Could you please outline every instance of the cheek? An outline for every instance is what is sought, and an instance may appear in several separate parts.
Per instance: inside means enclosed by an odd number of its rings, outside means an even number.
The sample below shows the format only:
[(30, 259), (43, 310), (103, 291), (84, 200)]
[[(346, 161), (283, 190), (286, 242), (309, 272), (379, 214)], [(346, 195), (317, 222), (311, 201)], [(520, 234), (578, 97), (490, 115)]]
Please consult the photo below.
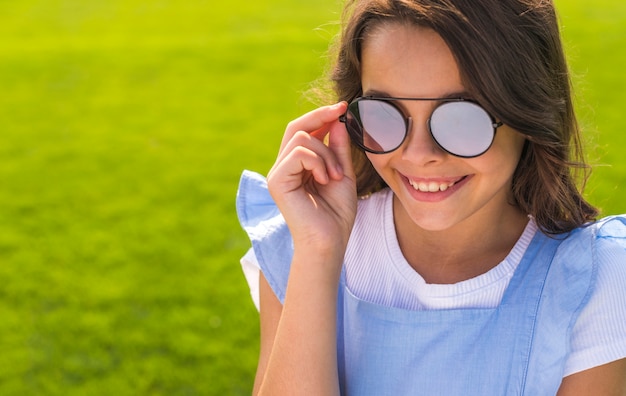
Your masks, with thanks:
[(498, 144), (511, 153), (511, 154), (516, 153), (520, 154), (525, 143), (526, 139), (525, 135), (524, 135), (509, 127), (503, 124), (498, 130), (494, 143)]
[(509, 149), (508, 156), (511, 160), (513, 169), (516, 168), (520, 160), (526, 141), (525, 137), (518, 133), (514, 133), (514, 140)]
[(385, 178), (385, 170), (388, 169), (390, 158), (393, 154), (377, 154), (365, 153), (365, 155), (376, 171), (384, 180)]
[(381, 155), (375, 155), (367, 152), (366, 151), (365, 156), (376, 170), (379, 171), (380, 167), (381, 157)]
[(373, 169), (373, 170), (384, 183), (390, 187), (394, 185), (393, 177), (391, 167), (389, 163), (389, 154), (377, 154), (365, 153), (365, 159), (369, 161)]
[(520, 134), (509, 129), (500, 131), (493, 146), (485, 155), (483, 159), (485, 160), (481, 166), (487, 173), (502, 173), (504, 177), (512, 175), (516, 168), (521, 157), (521, 155), (526, 139)]

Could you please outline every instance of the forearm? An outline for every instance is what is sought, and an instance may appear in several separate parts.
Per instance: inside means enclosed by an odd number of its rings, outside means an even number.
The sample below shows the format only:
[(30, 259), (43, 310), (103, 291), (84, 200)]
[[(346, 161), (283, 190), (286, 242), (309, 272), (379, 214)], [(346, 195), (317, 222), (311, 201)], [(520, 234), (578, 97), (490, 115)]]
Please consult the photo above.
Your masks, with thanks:
[(357, 205), (355, 176), (351, 160), (351, 147), (347, 131), (338, 118), (346, 112), (347, 102), (317, 109), (289, 123), (284, 135), (278, 157), (268, 176), (268, 189), (289, 227), (294, 244), (294, 257), (291, 265), (284, 305), (278, 308), (274, 300), (268, 316), (261, 301), (262, 320), (266, 330), (262, 336), (262, 353), (258, 375), (259, 394), (272, 395), (338, 395), (339, 391), (337, 368), (336, 339), (337, 292), (343, 257), (356, 214)]
[(296, 250), (293, 261), (283, 309), (259, 393), (261, 395), (339, 395), (337, 372), (336, 339), (336, 314), (338, 282), (343, 255), (339, 252), (323, 254), (319, 252)]

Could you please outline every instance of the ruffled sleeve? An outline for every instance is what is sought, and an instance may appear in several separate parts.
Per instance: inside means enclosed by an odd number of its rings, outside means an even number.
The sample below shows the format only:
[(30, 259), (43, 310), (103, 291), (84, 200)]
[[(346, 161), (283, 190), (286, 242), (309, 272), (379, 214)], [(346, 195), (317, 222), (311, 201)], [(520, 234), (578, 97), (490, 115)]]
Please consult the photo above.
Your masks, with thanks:
[(276, 295), (282, 303), (284, 299), (290, 267), (293, 255), (293, 245), (292, 238), (284, 219), (268, 191), (266, 179), (260, 174), (245, 170), (241, 177), (236, 200), (236, 208), (240, 223), (250, 239), (254, 253), (263, 274)]
[(571, 342), (571, 352), (566, 364), (564, 376), (602, 365), (626, 357), (626, 216), (612, 216), (603, 219), (594, 224), (595, 232), (595, 242), (592, 246), (593, 266), (593, 281), (586, 300), (578, 318), (572, 329)]

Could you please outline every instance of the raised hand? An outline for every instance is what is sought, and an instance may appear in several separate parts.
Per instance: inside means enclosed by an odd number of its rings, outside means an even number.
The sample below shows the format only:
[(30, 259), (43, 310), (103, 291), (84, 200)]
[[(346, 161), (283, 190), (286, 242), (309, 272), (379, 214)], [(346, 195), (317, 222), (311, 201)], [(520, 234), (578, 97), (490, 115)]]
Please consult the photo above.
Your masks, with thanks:
[(355, 177), (351, 160), (349, 139), (344, 125), (338, 121), (338, 117), (346, 111), (346, 103), (342, 102), (334, 105), (318, 108), (289, 123), (285, 133), (277, 159), (268, 176), (269, 190), (282, 213), (290, 229), (296, 248), (301, 245), (316, 249), (345, 249), (354, 221), (356, 210), (356, 192)]

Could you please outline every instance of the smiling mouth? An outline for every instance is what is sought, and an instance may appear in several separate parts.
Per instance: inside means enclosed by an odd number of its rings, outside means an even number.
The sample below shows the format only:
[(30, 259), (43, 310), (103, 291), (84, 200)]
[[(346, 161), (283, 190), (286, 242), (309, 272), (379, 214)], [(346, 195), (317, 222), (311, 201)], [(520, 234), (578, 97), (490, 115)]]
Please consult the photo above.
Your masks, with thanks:
[(433, 193), (446, 191), (446, 190), (466, 178), (465, 176), (455, 181), (449, 182), (438, 182), (434, 181), (426, 182), (419, 182), (408, 179), (409, 184), (416, 190), (422, 192), (428, 192)]

